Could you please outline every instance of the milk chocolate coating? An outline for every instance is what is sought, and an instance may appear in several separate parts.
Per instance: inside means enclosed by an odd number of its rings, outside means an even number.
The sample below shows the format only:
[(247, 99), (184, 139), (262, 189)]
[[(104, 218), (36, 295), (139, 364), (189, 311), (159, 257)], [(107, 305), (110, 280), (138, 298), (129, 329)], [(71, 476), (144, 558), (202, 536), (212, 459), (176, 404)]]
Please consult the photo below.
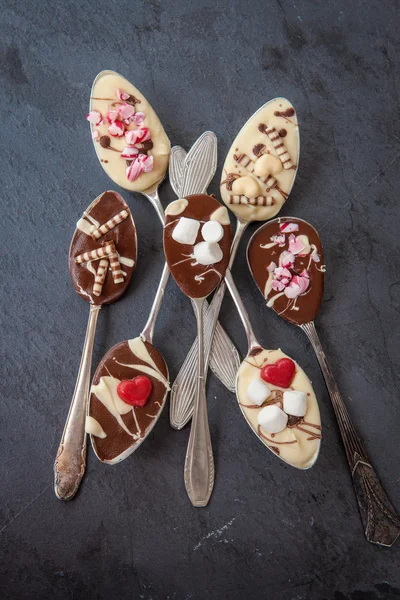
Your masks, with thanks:
[[(146, 404), (142, 407), (135, 407), (135, 417), (132, 410), (121, 417), (128, 429), (134, 433), (138, 431), (138, 424), (141, 431), (140, 439), (135, 440), (120, 426), (115, 418), (92, 392), (90, 398), (89, 415), (97, 420), (107, 435), (104, 439), (92, 436), (92, 444), (98, 458), (103, 461), (113, 461), (130, 448), (133, 452), (154, 425), (164, 406), (168, 390), (164, 384), (147, 372), (143, 372), (138, 368), (123, 366), (117, 363), (145, 365), (148, 364), (133, 354), (126, 340), (112, 347), (100, 362), (93, 378), (92, 385), (97, 385), (103, 376), (112, 376), (121, 381), (135, 378), (140, 375), (144, 375), (152, 381), (152, 391)], [(162, 356), (155, 347), (148, 342), (144, 342), (147, 350), (159, 370), (168, 380), (168, 368)]]
[[(308, 271), (310, 279), (310, 284), (304, 295), (299, 295), (295, 304), (300, 310), (291, 310), (288, 306), (292, 301), (284, 295), (277, 297), (272, 307), (280, 316), (293, 323), (298, 325), (312, 321), (318, 312), (322, 300), (324, 281), (324, 273), (319, 270), (324, 265), (322, 244), (317, 232), (309, 223), (297, 218), (286, 217), (273, 220), (260, 227), (251, 238), (248, 246), (247, 253), (249, 266), (256, 283), (263, 295), (269, 274), (267, 268), (271, 262), (279, 264), (279, 257), (281, 253), (288, 250), (290, 232), (285, 234), (285, 247), (275, 245), (269, 249), (259, 247), (271, 243), (271, 236), (282, 235), (278, 224), (287, 223), (293, 223), (298, 224), (299, 230), (292, 233), (296, 236), (306, 235), (310, 243), (315, 245), (321, 262), (311, 261)], [(303, 257), (296, 255), (292, 273), (300, 274), (308, 266), (310, 259), (310, 253)], [(278, 292), (271, 290), (266, 299), (270, 299)]]
[[(221, 281), (228, 266), (232, 239), (232, 231), (230, 225), (222, 225), (224, 232), (223, 238), (218, 242), (224, 255), (220, 262), (210, 265), (192, 264), (197, 261), (193, 258), (186, 260), (193, 252), (193, 246), (204, 240), (201, 233), (202, 226), (221, 205), (215, 198), (204, 194), (186, 196), (188, 204), (183, 212), (178, 215), (166, 215), (166, 223), (164, 229), (164, 250), (169, 268), (177, 284), (186, 295), (192, 298), (198, 298), (207, 297)], [(174, 228), (181, 217), (195, 219), (202, 222), (198, 234), (194, 245), (177, 243), (172, 237)], [(194, 277), (205, 274), (203, 281), (196, 281)], [(213, 269), (220, 272), (219, 276)]]
[[(127, 289), (137, 262), (137, 239), (135, 225), (128, 206), (120, 195), (113, 191), (106, 191), (91, 204), (85, 212), (101, 224), (106, 222), (122, 210), (127, 210), (130, 216), (97, 240), (93, 240), (91, 236), (78, 229), (74, 233), (69, 252), (69, 265), (70, 273), (75, 290), (82, 298), (91, 303), (97, 305), (109, 304), (117, 300)], [(122, 283), (115, 284), (110, 269), (107, 273), (100, 296), (93, 295), (94, 274), (88, 270), (85, 264), (76, 264), (75, 257), (87, 251), (102, 247), (105, 241), (114, 240), (117, 251), (120, 256), (134, 260), (134, 267), (121, 264), (121, 268), (126, 274)], [(95, 261), (91, 263), (96, 270), (99, 261)]]

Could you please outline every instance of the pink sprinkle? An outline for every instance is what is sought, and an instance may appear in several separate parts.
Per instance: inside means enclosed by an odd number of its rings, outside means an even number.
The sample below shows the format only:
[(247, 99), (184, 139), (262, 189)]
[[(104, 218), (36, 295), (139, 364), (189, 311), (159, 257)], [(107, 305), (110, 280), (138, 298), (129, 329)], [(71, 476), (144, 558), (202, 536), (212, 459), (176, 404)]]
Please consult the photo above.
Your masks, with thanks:
[(280, 256), (279, 259), (279, 263), (281, 267), (288, 268), (288, 269), (293, 268), (295, 257), (293, 253), (287, 251), (283, 251)]
[(294, 223), (289, 223), (285, 222), (287, 223), (281, 223), (279, 226), (281, 232), (288, 233), (300, 230), (298, 224)]
[(279, 267), (277, 267), (274, 272), (274, 277), (279, 280), (283, 278), (290, 280), (292, 276), (290, 272), (287, 268)]
[(108, 131), (109, 134), (114, 137), (122, 137), (124, 134), (125, 128), (124, 124), (120, 121), (116, 120), (109, 126)]
[(304, 293), (307, 289), (309, 285), (310, 279), (309, 281), (309, 276), (307, 271), (303, 271), (301, 275), (294, 275), (290, 283), (285, 290), (285, 295), (289, 298), (295, 298)]
[(140, 129), (131, 130), (126, 132), (125, 137), (126, 141), (128, 145), (133, 146), (138, 143), (146, 141), (150, 139), (150, 132), (148, 128), (138, 128)]
[(127, 104), (125, 104), (118, 107), (118, 111), (119, 117), (122, 120), (128, 120), (128, 122), (135, 113), (135, 107)]
[(136, 112), (133, 116), (131, 120), (134, 121), (137, 126), (140, 126), (143, 122), (145, 118), (145, 113), (143, 112)]
[(93, 130), (92, 135), (92, 139), (97, 139), (99, 136), (99, 132), (97, 130)]
[(139, 152), (137, 148), (131, 147), (126, 147), (122, 152), (120, 156), (121, 156), (121, 158), (129, 160), (133, 160), (137, 157), (138, 153)]
[(92, 124), (96, 126), (100, 125), (100, 124), (102, 121), (102, 116), (100, 112), (98, 111), (92, 111), (87, 114), (86, 119)]
[(148, 172), (152, 171), (154, 165), (154, 161), (153, 156), (149, 156), (144, 154), (140, 154), (137, 159), (143, 167), (143, 171), (147, 173)]
[(277, 280), (273, 280), (271, 286), (274, 291), (280, 292), (284, 290), (285, 288), (284, 284), (281, 282)]
[(299, 237), (297, 237), (292, 234), (289, 237), (289, 251), (295, 255), (301, 253), (304, 249), (305, 251), (305, 246), (304, 244)]
[(277, 266), (275, 262), (271, 262), (269, 266), (267, 267), (267, 271), (271, 273), (272, 272), (277, 268)]
[(143, 170), (143, 165), (137, 160), (133, 161), (132, 161), (131, 165), (127, 168), (126, 173), (127, 179), (131, 182), (135, 181), (142, 173), (144, 169)]
[(274, 235), (270, 237), (271, 241), (276, 243), (281, 247), (283, 247), (285, 244), (285, 235)]
[(116, 95), (118, 99), (124, 101), (128, 99), (130, 97), (128, 93), (124, 92), (124, 91), (117, 88), (116, 91)]
[(106, 116), (108, 121), (110, 124), (114, 122), (119, 119), (119, 115), (118, 110), (112, 109), (108, 111)]

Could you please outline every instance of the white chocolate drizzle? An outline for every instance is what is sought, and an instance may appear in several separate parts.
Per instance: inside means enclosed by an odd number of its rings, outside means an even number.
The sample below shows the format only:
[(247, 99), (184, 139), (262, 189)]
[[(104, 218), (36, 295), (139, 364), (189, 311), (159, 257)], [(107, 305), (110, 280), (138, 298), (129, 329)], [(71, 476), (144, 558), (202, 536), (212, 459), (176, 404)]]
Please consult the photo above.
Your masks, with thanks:
[(106, 434), (98, 421), (92, 417), (88, 415), (87, 417), (86, 415), (85, 426), (85, 432), (96, 437), (103, 439), (107, 437), (107, 434)]

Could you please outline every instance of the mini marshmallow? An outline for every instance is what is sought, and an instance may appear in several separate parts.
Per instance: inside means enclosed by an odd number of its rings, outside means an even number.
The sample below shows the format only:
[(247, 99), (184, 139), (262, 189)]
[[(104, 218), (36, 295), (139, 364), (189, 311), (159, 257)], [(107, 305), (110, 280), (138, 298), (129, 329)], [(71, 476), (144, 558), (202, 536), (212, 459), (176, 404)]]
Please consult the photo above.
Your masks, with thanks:
[(271, 393), (271, 391), (267, 384), (259, 378), (257, 378), (252, 380), (247, 389), (246, 395), (252, 403), (258, 406), (261, 406)]
[(299, 417), (303, 417), (306, 413), (307, 409), (307, 398), (306, 393), (299, 391), (285, 391), (283, 395), (283, 406), (284, 410), (287, 414)]
[(263, 429), (269, 433), (273, 434), (281, 432), (285, 428), (287, 424), (288, 418), (287, 414), (281, 410), (278, 406), (274, 405), (270, 405), (265, 407), (259, 412), (257, 417), (258, 423)]
[(179, 243), (183, 244), (187, 244), (191, 245), (195, 243), (200, 225), (200, 222), (194, 219), (187, 218), (185, 217), (181, 217), (178, 223), (175, 227), (172, 233), (172, 238)]
[(224, 232), (222, 225), (217, 221), (207, 221), (203, 226), (201, 231), (203, 238), (206, 242), (213, 243), (217, 243), (223, 238)]
[(221, 261), (223, 257), (222, 251), (218, 243), (200, 242), (194, 246), (194, 256), (198, 263), (204, 265), (209, 265), (217, 263)]

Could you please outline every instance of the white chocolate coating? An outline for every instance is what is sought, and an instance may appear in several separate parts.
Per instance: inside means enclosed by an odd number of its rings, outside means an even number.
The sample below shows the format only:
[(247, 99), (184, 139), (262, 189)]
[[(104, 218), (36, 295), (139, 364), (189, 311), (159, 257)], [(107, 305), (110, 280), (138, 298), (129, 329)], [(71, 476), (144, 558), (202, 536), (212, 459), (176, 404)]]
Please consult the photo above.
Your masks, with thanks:
[[(145, 118), (141, 127), (149, 128), (153, 147), (147, 154), (154, 157), (154, 167), (150, 172), (141, 174), (135, 181), (131, 182), (127, 179), (126, 173), (127, 165), (124, 159), (118, 153), (102, 147), (98, 141), (94, 140), (94, 146), (99, 160), (107, 175), (117, 184), (130, 191), (143, 191), (152, 187), (162, 179), (167, 171), (170, 151), (170, 142), (157, 115), (149, 103), (136, 87), (119, 74), (112, 71), (104, 71), (97, 77), (93, 87), (90, 103), (90, 111), (99, 111), (104, 118), (108, 107), (112, 104), (112, 100), (96, 100), (91, 98), (114, 98), (117, 102), (116, 89), (118, 88), (142, 101), (136, 105), (136, 111), (145, 113)], [(124, 150), (127, 145), (124, 137), (111, 137), (111, 146), (120, 151)], [(99, 131), (99, 136), (108, 135), (108, 124), (91, 125), (91, 131)], [(128, 129), (137, 129), (136, 124), (131, 124)]]
[[(262, 184), (259, 179), (255, 179), (261, 188), (260, 196), (273, 198), (273, 204), (269, 206), (247, 203), (240, 203), (231, 204), (228, 199), (232, 195), (242, 195), (242, 192), (228, 191), (224, 182), (229, 174), (233, 173), (242, 177), (255, 177), (245, 167), (235, 161), (234, 155), (246, 154), (253, 161), (257, 164), (257, 158), (253, 153), (254, 146), (262, 143), (277, 161), (271, 161), (269, 167), (269, 174), (277, 180), (277, 185), (287, 196), (290, 192), (296, 176), (299, 157), (300, 140), (296, 113), (292, 116), (287, 118), (275, 116), (274, 111), (283, 112), (289, 108), (293, 108), (290, 102), (283, 98), (276, 98), (268, 103), (255, 114), (243, 127), (234, 141), (227, 155), (221, 178), (221, 196), (224, 202), (236, 215), (248, 221), (261, 221), (271, 219), (279, 212), (285, 200), (284, 196), (274, 187), (267, 191), (267, 186)], [(258, 128), (259, 124), (264, 124), (274, 128), (278, 131), (285, 129), (287, 134), (282, 140), (293, 164), (297, 168), (291, 169), (279, 169), (277, 152), (267, 134), (261, 132)], [(236, 179), (233, 183), (233, 190), (241, 189), (241, 179)], [(265, 173), (265, 159), (257, 169), (262, 167)]]
[[(296, 428), (287, 428), (273, 436), (273, 441), (269, 442), (258, 435), (258, 424), (257, 417), (262, 407), (250, 408), (243, 406), (250, 404), (247, 394), (247, 390), (252, 380), (260, 375), (260, 369), (256, 367), (274, 363), (282, 358), (290, 358), (279, 349), (270, 351), (264, 350), (254, 357), (247, 357), (242, 363), (238, 371), (237, 380), (237, 395), (240, 407), (248, 423), (259, 438), (267, 447), (274, 447), (274, 442), (284, 442), (297, 440), (292, 444), (275, 444), (279, 451), (279, 458), (297, 468), (306, 469), (312, 466), (318, 454), (320, 445), (320, 439), (308, 439), (308, 434)], [(307, 394), (307, 411), (304, 417), (305, 422), (321, 426), (320, 415), (317, 400), (310, 381), (300, 366), (296, 362), (296, 372), (290, 387)], [(269, 388), (285, 391), (285, 389), (272, 384), (268, 383)], [(315, 428), (308, 426), (301, 426), (315, 433), (320, 433)], [(272, 436), (261, 430), (268, 438)]]

